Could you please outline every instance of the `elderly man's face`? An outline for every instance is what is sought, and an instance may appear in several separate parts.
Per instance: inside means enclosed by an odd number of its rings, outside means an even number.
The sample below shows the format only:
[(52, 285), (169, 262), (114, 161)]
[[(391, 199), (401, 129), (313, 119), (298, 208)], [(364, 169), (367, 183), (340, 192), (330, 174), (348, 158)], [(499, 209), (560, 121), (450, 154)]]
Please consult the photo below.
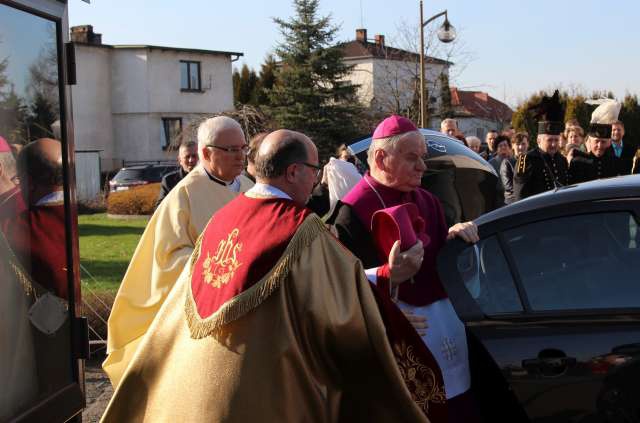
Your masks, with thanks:
[(179, 151), (179, 156), (178, 160), (180, 165), (185, 172), (188, 173), (197, 165), (198, 161), (197, 146), (193, 145), (188, 147), (181, 147)]
[(558, 152), (559, 144), (559, 136), (557, 135), (541, 134), (543, 135), (538, 135), (538, 147), (544, 152), (553, 155)]
[(215, 176), (225, 181), (231, 181), (235, 178), (240, 175), (245, 166), (246, 155), (248, 147), (241, 129), (231, 128), (220, 132), (215, 140), (211, 141), (209, 145), (203, 149), (204, 166)]
[(448, 122), (444, 122), (441, 126), (441, 132), (446, 134), (451, 137), (455, 137), (457, 135), (458, 131), (457, 124), (454, 122), (450, 121)]
[(412, 133), (399, 140), (394, 151), (386, 153), (385, 162), (387, 176), (388, 178), (387, 185), (402, 191), (409, 192), (420, 186), (422, 177), (426, 168), (425, 160), (427, 151), (423, 135), (419, 133)]
[(612, 124), (612, 130), (611, 137), (614, 142), (619, 142), (623, 139), (625, 132), (624, 128), (622, 125), (618, 124), (614, 124), (613, 126)]
[(477, 153), (480, 153), (481, 143), (479, 140), (472, 140), (468, 143), (470, 149)]
[(611, 139), (605, 138), (596, 138), (590, 137), (590, 151), (597, 157), (602, 157), (611, 145)]

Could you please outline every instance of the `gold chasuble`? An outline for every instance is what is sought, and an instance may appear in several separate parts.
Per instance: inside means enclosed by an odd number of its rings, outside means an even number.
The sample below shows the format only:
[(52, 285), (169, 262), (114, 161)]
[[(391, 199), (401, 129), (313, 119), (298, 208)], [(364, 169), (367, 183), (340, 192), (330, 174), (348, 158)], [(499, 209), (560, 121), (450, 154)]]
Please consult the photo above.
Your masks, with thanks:
[(404, 382), (386, 336), (384, 324), (360, 262), (333, 237), (316, 215), (286, 199), (272, 197), (256, 198), (241, 195), (213, 215), (189, 261), (140, 344), (103, 417), (103, 422), (358, 422), (429, 422), (422, 410), (414, 401)]
[[(179, 276), (194, 248), (196, 242), (212, 215), (239, 194), (211, 178), (202, 166), (197, 166), (169, 192), (160, 204), (151, 218), (138, 244), (117, 294), (108, 323), (107, 358), (102, 365), (115, 388), (118, 384), (120, 379), (139, 343)], [(240, 176), (240, 192), (246, 192), (253, 184), (247, 177)]]

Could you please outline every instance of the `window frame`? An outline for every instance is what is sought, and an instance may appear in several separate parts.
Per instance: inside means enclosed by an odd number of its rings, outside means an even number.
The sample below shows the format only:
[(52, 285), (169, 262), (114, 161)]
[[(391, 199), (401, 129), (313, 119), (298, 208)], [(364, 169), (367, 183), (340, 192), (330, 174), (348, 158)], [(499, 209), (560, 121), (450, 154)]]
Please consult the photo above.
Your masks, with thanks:
[(173, 145), (172, 140), (167, 138), (167, 123), (173, 121), (179, 121), (179, 132), (181, 132), (183, 128), (182, 123), (182, 117), (162, 117), (161, 120), (162, 125), (161, 128), (162, 133), (161, 134), (161, 143), (162, 141), (162, 134), (164, 134), (164, 138), (166, 142), (166, 146), (161, 144), (162, 151), (170, 151), (178, 145)]
[[(180, 60), (179, 62), (180, 64), (184, 63), (187, 64), (187, 88), (182, 87), (182, 78), (181, 79), (180, 88), (181, 92), (188, 92), (201, 93), (203, 92), (202, 88), (201, 65), (201, 61), (187, 60)], [(198, 88), (191, 87), (191, 65), (197, 65), (198, 84)], [(180, 68), (181, 76), (182, 77), (182, 68)]]

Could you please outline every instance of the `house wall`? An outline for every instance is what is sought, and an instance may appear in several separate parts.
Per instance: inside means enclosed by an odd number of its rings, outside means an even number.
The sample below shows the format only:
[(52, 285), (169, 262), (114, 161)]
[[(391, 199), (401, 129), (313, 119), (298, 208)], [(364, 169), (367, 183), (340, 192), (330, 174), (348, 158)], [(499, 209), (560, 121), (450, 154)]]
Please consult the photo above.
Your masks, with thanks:
[[(115, 170), (121, 166), (123, 160), (154, 160), (173, 159), (177, 152), (162, 150), (161, 141), (162, 118), (181, 117), (183, 128), (194, 118), (233, 109), (232, 67), (229, 56), (144, 48), (136, 49), (122, 49), (79, 45), (76, 56), (78, 80), (73, 92), (77, 149), (100, 149), (102, 170)], [(180, 59), (201, 62), (201, 92), (183, 92), (180, 88)]]
[(484, 142), (486, 134), (489, 130), (497, 130), (499, 131), (503, 129), (504, 125), (500, 122), (474, 117), (465, 117), (463, 118), (456, 118), (460, 131), (464, 133), (465, 136), (477, 136)]
[[(415, 85), (419, 80), (419, 66), (412, 62), (369, 58), (349, 59), (345, 62), (355, 66), (348, 78), (355, 84), (359, 84), (358, 96), (363, 106), (385, 113), (405, 109), (411, 105), (415, 91)], [(448, 66), (428, 63), (426, 67), (425, 77), (429, 97), (433, 97), (435, 101), (429, 103), (430, 107), (440, 110), (440, 85), (439, 75), (443, 72), (448, 72)]]
[(74, 137), (76, 150), (100, 150), (101, 167), (111, 169), (115, 155), (112, 114), (111, 113), (112, 94), (111, 73), (111, 51), (107, 48), (98, 48), (76, 44), (76, 85), (71, 86), (74, 122)]

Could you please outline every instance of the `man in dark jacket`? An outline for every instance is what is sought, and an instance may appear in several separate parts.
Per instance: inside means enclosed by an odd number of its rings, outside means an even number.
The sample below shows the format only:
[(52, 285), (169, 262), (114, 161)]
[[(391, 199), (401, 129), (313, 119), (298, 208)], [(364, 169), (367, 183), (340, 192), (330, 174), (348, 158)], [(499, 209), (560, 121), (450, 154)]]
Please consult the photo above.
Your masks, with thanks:
[(626, 175), (631, 174), (634, 157), (638, 149), (636, 145), (631, 144), (628, 140), (623, 139), (625, 134), (625, 129), (624, 125), (620, 120), (616, 120), (611, 125), (611, 148), (613, 154), (617, 160), (618, 169), (617, 174), (620, 175)]
[(178, 170), (167, 174), (162, 178), (161, 187), (157, 203), (158, 205), (169, 192), (181, 180), (198, 164), (197, 144), (192, 141), (181, 144), (179, 148), (178, 161), (180, 167)]
[(589, 148), (589, 153), (585, 153), (580, 151), (575, 151), (574, 155), (569, 167), (569, 177), (570, 183), (575, 183), (584, 182), (597, 179), (617, 176), (619, 171), (619, 159), (615, 157), (611, 141), (611, 125), (601, 124), (591, 124), (587, 140), (587, 144)]
[(552, 97), (544, 96), (539, 103), (529, 108), (536, 111), (536, 117), (538, 121), (538, 131), (537, 142), (538, 146), (527, 153), (518, 157), (513, 182), (513, 192), (515, 201), (568, 184), (568, 166), (566, 160), (559, 151), (559, 137), (564, 128), (564, 110), (559, 100), (559, 94), (557, 90)]

